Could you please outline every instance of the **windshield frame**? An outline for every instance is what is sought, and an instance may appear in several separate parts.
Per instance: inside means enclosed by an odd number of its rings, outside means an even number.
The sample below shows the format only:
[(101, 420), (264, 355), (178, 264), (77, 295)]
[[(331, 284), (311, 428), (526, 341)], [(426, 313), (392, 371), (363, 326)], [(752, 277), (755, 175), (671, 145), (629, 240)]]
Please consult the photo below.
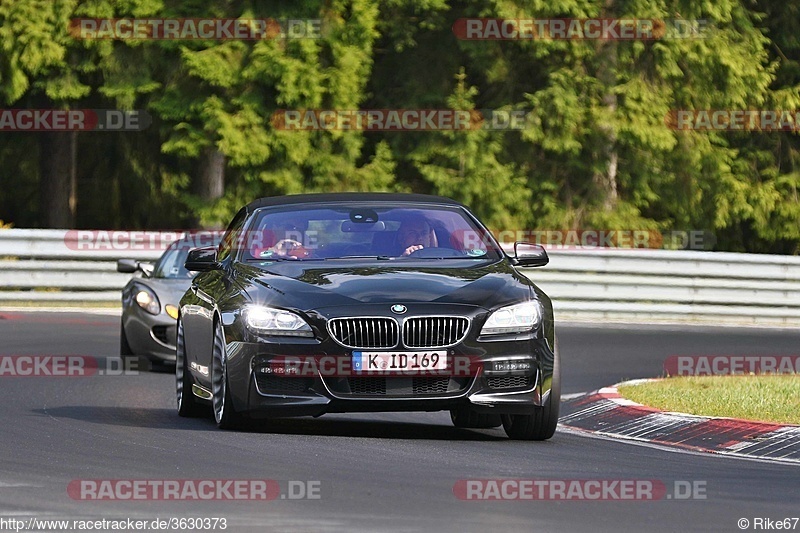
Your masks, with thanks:
[[(185, 269), (184, 263), (189, 250), (188, 248), (182, 249), (178, 243), (181, 241), (176, 241), (165, 250), (155, 263), (153, 267), (153, 271), (149, 278), (156, 279), (191, 279), (191, 273)], [(173, 254), (177, 256), (178, 260), (174, 262), (173, 267), (178, 264), (179, 273), (175, 275), (163, 272), (167, 265), (167, 260), (172, 258)], [(184, 271), (187, 275), (181, 275)]]

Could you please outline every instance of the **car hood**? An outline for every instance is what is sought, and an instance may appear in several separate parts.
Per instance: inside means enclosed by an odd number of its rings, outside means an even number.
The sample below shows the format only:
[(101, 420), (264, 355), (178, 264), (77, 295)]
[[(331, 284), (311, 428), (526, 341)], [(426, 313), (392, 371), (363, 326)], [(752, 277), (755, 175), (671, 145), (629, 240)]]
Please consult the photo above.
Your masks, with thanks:
[(162, 306), (169, 304), (178, 305), (185, 292), (189, 289), (191, 282), (191, 278), (183, 278), (179, 279), (169, 278), (140, 278), (135, 280), (136, 283), (147, 286), (155, 292)]
[(419, 265), (395, 265), (377, 266), (371, 264), (336, 267), (304, 262), (281, 262), (259, 267), (243, 264), (237, 265), (237, 276), (253, 302), (278, 305), (304, 310), (368, 303), (432, 303), (474, 305), (488, 309), (529, 299), (534, 288), (532, 283), (503, 260), (495, 263), (463, 268)]

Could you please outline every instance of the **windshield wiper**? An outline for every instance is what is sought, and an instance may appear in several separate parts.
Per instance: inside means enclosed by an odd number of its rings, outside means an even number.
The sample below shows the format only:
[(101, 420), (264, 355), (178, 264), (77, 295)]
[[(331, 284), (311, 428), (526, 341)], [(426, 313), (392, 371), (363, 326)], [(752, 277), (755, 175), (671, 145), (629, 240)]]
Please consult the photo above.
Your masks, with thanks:
[(348, 255), (344, 256), (325, 258), (325, 260), (338, 260), (361, 259), (387, 260), (395, 259), (393, 257), (385, 255)]
[(273, 256), (274, 257), (256, 258), (250, 258), (245, 260), (248, 262), (294, 262), (317, 261), (322, 261), (325, 259), (319, 258), (291, 258), (287, 257)]
[(475, 259), (483, 260), (490, 259), (489, 255), (484, 255), (476, 257), (471, 256), (464, 255), (466, 256), (431, 256), (427, 257), (413, 256), (402, 256), (397, 259), (423, 260), (477, 260)]

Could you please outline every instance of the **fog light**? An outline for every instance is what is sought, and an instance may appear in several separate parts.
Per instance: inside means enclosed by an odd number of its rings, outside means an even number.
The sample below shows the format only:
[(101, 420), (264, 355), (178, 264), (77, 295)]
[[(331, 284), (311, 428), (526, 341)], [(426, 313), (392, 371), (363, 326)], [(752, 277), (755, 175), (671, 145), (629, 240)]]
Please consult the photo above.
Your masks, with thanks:
[(489, 362), (485, 366), (485, 374), (494, 376), (499, 375), (532, 375), (534, 367), (531, 359), (515, 359), (513, 360), (501, 360)]

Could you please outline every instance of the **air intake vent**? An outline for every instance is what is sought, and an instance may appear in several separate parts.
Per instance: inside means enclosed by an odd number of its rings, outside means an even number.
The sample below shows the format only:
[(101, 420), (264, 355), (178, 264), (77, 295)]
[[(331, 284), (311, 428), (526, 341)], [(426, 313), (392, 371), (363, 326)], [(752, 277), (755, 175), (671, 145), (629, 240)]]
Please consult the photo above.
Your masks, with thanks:
[(429, 377), (415, 377), (413, 380), (413, 394), (440, 394), (447, 393), (450, 381), (449, 378)]
[(312, 386), (313, 382), (312, 378), (290, 377), (282, 377), (256, 372), (256, 380), (259, 391), (265, 394), (298, 393), (304, 392)]
[(487, 378), (489, 388), (496, 389), (529, 388), (533, 386), (533, 377), (529, 376), (506, 376), (502, 377), (493, 377)]
[(348, 383), (352, 394), (361, 395), (386, 395), (386, 378), (378, 377), (366, 377), (364, 378), (348, 378)]
[(167, 328), (171, 326), (152, 326), (152, 333), (155, 338), (161, 342), (168, 345), (174, 345), (175, 341), (174, 332), (171, 340)]

